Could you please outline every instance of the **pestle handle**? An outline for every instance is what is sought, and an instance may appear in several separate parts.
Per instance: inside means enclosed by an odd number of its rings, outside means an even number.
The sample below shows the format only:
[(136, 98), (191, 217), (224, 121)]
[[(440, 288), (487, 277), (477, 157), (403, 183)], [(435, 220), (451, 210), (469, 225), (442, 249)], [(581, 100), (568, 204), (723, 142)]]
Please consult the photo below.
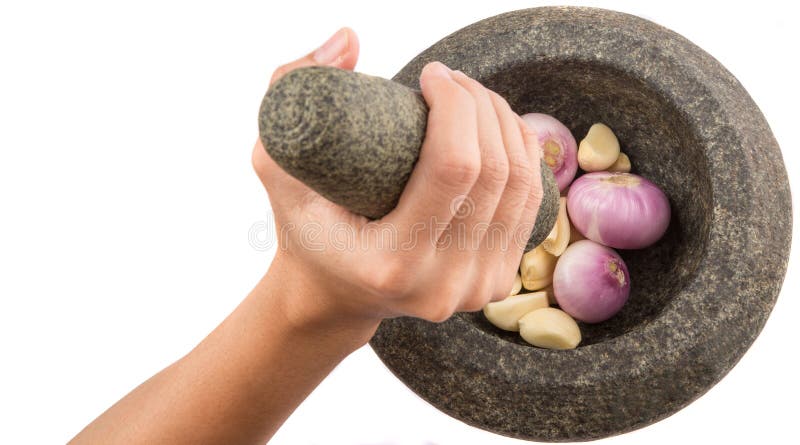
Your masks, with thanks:
[[(259, 116), (259, 132), (262, 143), (273, 160), (287, 172), (326, 198), (356, 213), (375, 219), (384, 216), (395, 207), (419, 156), (426, 129), (428, 108), (420, 93), (394, 81), (330, 67), (307, 67), (292, 71), (273, 84), (262, 101)], [(542, 180), (545, 196), (526, 250), (530, 250), (544, 240), (554, 225), (558, 209), (558, 189), (550, 169), (542, 163)]]

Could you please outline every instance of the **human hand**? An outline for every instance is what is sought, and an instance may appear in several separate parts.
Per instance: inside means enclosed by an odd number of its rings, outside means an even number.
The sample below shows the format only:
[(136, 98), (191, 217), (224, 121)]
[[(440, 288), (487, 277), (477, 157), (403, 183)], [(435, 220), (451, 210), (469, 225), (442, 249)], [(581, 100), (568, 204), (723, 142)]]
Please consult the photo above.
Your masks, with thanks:
[[(379, 320), (388, 317), (409, 315), (440, 323), (457, 311), (478, 311), (489, 302), (507, 297), (541, 201), (540, 150), (535, 137), (503, 99), (467, 76), (435, 62), (424, 67), (420, 79), (421, 91), (430, 109), (426, 135), (418, 161), (396, 208), (380, 220), (371, 221), (327, 200), (285, 172), (268, 156), (260, 141), (253, 147), (253, 165), (270, 198), (280, 244), (270, 274), (288, 286), (294, 284), (302, 288), (285, 302), (286, 313), (299, 324), (334, 318)], [(358, 39), (351, 30), (345, 28), (314, 53), (281, 67), (273, 75), (271, 83), (293, 69), (304, 66), (323, 65), (352, 70), (358, 58)]]
[[(382, 318), (409, 315), (437, 322), (448, 319), (455, 311), (474, 311), (507, 296), (541, 201), (540, 150), (535, 138), (503, 99), (464, 75), (435, 61), (424, 68), (419, 81), (429, 110), (427, 130), (418, 161), (396, 208), (380, 220), (370, 221), (324, 199), (284, 171), (270, 159), (260, 142), (256, 143), (251, 160), (269, 195), (278, 231), (279, 247), (268, 273), (242, 303), (192, 351), (136, 388), (83, 429), (70, 443), (265, 443), (301, 402), (342, 359), (370, 339)], [(322, 64), (352, 70), (357, 62), (358, 40), (352, 30), (342, 29), (318, 51), (276, 70), (272, 82), (297, 67)]]

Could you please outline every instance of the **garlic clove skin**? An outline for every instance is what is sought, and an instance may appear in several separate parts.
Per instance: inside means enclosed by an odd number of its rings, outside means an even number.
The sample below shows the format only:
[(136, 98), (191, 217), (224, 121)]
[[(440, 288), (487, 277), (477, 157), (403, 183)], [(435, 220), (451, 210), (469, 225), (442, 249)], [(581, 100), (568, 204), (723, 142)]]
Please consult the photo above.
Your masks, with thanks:
[(519, 273), (518, 272), (515, 276), (511, 291), (510, 290), (509, 296), (513, 296), (518, 294), (521, 290), (522, 289), (522, 285), (521, 278)]
[(570, 223), (567, 214), (567, 198), (561, 197), (559, 200), (559, 212), (557, 217), (556, 224), (549, 235), (542, 243), (543, 249), (552, 255), (558, 257), (566, 250), (570, 240)]
[(547, 295), (541, 291), (534, 293), (529, 293), (513, 295), (501, 301), (489, 303), (484, 307), (483, 312), (487, 319), (495, 326), (503, 330), (515, 332), (519, 331), (519, 320), (526, 314), (532, 311), (548, 307), (548, 302)]
[(520, 272), (522, 284), (525, 289), (533, 291), (541, 289), (552, 283), (553, 278), (553, 274), (557, 260), (557, 258), (546, 251), (541, 244), (523, 255), (520, 267)]
[(629, 157), (624, 153), (620, 152), (620, 153), (617, 159), (606, 171), (610, 172), (629, 173), (631, 170), (631, 163)]
[(558, 309), (550, 307), (536, 310), (527, 314), (518, 321), (520, 334), (525, 341), (535, 346), (550, 349), (573, 349), (577, 347), (581, 340), (580, 330), (575, 320), (566, 313)]
[(610, 167), (618, 159), (620, 152), (620, 148), (618, 140), (610, 128), (604, 124), (600, 123), (595, 123), (589, 130), (586, 136), (580, 143), (578, 151), (578, 163), (581, 169), (588, 172), (602, 171)]

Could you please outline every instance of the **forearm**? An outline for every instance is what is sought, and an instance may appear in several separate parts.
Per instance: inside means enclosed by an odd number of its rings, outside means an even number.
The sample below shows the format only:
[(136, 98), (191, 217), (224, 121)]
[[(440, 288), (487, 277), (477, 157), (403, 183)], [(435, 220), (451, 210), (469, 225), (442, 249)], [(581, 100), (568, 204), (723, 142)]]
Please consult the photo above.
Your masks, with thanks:
[(208, 443), (249, 444), (266, 442), (291, 413), (333, 368), (351, 352), (367, 342), (377, 327), (378, 321), (334, 316), (326, 319), (304, 318), (295, 307), (291, 307), (286, 303), (298, 300), (315, 301), (306, 294), (316, 291), (307, 287), (294, 269), (276, 258), (269, 272), (231, 315), (191, 352), (141, 385), (99, 417), (74, 439), (72, 443), (176, 443)]

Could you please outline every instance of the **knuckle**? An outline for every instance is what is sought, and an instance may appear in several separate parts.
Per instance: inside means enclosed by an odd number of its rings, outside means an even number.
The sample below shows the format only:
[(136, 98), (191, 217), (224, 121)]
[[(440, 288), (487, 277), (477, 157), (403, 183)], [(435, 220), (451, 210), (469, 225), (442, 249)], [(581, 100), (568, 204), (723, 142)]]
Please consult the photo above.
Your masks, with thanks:
[(435, 323), (441, 323), (447, 320), (452, 316), (454, 312), (454, 308), (449, 304), (440, 304), (432, 306), (425, 311), (422, 318)]
[(514, 172), (524, 174), (528, 176), (532, 177), (534, 173), (533, 165), (530, 161), (527, 155), (523, 153), (518, 153), (520, 154), (513, 155), (509, 157), (509, 161), (510, 167)]
[(509, 289), (500, 287), (501, 286), (495, 286), (493, 290), (489, 295), (489, 302), (501, 301), (508, 297), (510, 292)]
[(508, 295), (510, 289), (503, 289), (504, 286), (499, 286), (496, 280), (489, 279), (483, 288), (483, 292), (478, 295), (478, 297), (482, 303), (482, 307), (498, 298), (502, 299)]
[(490, 300), (489, 302), (499, 302), (504, 300), (509, 297), (508, 293), (504, 292), (505, 293), (494, 294)]
[(462, 306), (463, 310), (470, 312), (479, 311), (491, 301), (497, 289), (490, 280), (483, 280), (483, 282), (476, 286), (476, 292), (469, 297)]
[(538, 207), (543, 199), (544, 192), (540, 182), (536, 180), (533, 184), (529, 192), (529, 198), (530, 202)]
[(396, 297), (404, 294), (409, 285), (409, 269), (398, 260), (391, 257), (376, 263), (376, 267), (369, 267), (362, 270), (362, 274), (361, 281), (367, 284), (365, 285), (378, 294), (389, 298)]
[(480, 174), (481, 168), (481, 163), (479, 158), (463, 154), (458, 152), (464, 150), (450, 150), (449, 152), (454, 153), (445, 161), (438, 163), (435, 169), (435, 175), (445, 183), (460, 186), (473, 184), (477, 179)]
[(504, 157), (487, 157), (481, 164), (481, 174), (490, 184), (495, 185), (504, 186), (509, 179), (510, 171), (509, 161)]
[(533, 188), (535, 171), (532, 165), (525, 156), (514, 156), (510, 162), (511, 166), (509, 175), (508, 188), (519, 192), (526, 193)]
[(482, 298), (472, 298), (466, 302), (462, 307), (465, 312), (476, 312), (482, 310), (485, 305), (486, 305), (486, 301)]
[(463, 284), (459, 285), (455, 280), (445, 278), (432, 286), (421, 301), (426, 303), (419, 306), (423, 307), (421, 317), (432, 322), (442, 322), (450, 318), (456, 310), (463, 294)]
[(529, 193), (528, 198), (525, 204), (525, 211), (531, 214), (538, 214), (543, 198), (543, 194), (541, 189), (532, 188)]
[(518, 122), (522, 133), (523, 139), (525, 142), (539, 148), (541, 151), (538, 140), (538, 135), (537, 131), (528, 125), (520, 118), (518, 119), (523, 122)]

